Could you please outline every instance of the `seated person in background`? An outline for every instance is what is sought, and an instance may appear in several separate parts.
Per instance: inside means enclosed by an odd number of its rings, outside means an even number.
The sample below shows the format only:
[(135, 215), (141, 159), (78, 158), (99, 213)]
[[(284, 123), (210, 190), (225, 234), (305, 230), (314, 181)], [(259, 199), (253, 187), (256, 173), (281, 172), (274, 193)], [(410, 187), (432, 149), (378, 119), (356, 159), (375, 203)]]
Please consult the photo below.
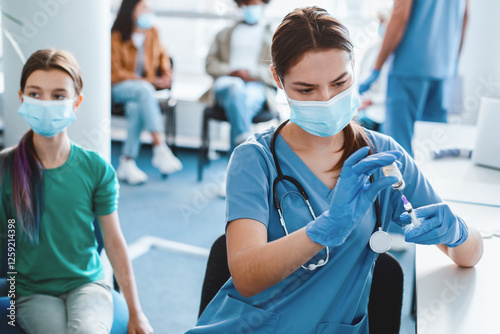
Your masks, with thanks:
[[(361, 95), (361, 105), (358, 111), (356, 118), (364, 127), (371, 130), (380, 131), (385, 119), (385, 105), (387, 85), (387, 80), (388, 70), (390, 66), (390, 60), (381, 68), (379, 79), (370, 86), (360, 84), (359, 89)], [(386, 9), (379, 11), (378, 16), (379, 21), (378, 36), (373, 43), (367, 48), (359, 65), (359, 69), (360, 77), (364, 79), (372, 74), (372, 67), (376, 59), (381, 48), (385, 32), (390, 16), (390, 11)]]
[(232, 149), (248, 138), (253, 117), (261, 111), (265, 103), (272, 104), (275, 95), (274, 84), (269, 68), (271, 58), (270, 49), (272, 34), (270, 27), (260, 22), (265, 6), (271, 0), (235, 0), (236, 4), (243, 10), (243, 20), (230, 27), (224, 29), (218, 33), (206, 59), (206, 72), (213, 77), (215, 81), (212, 89), (202, 97), (201, 101), (213, 105), (214, 101), (224, 109), (231, 126), (230, 140)]
[(138, 168), (135, 162), (141, 145), (140, 135), (143, 128), (151, 133), (153, 140), (153, 153), (152, 164), (163, 174), (169, 174), (182, 169), (182, 164), (172, 153), (166, 144), (163, 132), (160, 107), (155, 94), (156, 90), (170, 89), (172, 75), (170, 59), (160, 42), (157, 29), (152, 26), (154, 17), (145, 0), (124, 0), (118, 13), (112, 28), (111, 47), (111, 65), (112, 97), (114, 102), (124, 103), (127, 116), (127, 138), (123, 147), (117, 174), (118, 178), (132, 184), (144, 183), (148, 179), (146, 174)]
[(131, 262), (127, 254), (127, 246), (121, 231), (117, 210), (119, 188), (114, 169), (95, 152), (84, 149), (71, 141), (65, 128), (76, 119), (75, 114), (83, 100), (81, 92), (83, 85), (81, 71), (74, 57), (68, 52), (56, 50), (38, 50), (28, 59), (22, 70), (19, 96), (22, 103), (18, 111), (31, 127), (17, 145), (0, 152), (0, 251), (6, 249), (7, 236), (15, 232), (15, 275), (16, 295), (15, 305), (18, 324), (27, 334), (64, 333), (109, 333), (113, 323), (113, 300), (110, 288), (106, 283), (104, 268), (99, 256), (93, 222), (98, 217), (104, 241), (104, 247), (129, 310), (128, 333), (151, 334), (153, 330), (140, 306)]

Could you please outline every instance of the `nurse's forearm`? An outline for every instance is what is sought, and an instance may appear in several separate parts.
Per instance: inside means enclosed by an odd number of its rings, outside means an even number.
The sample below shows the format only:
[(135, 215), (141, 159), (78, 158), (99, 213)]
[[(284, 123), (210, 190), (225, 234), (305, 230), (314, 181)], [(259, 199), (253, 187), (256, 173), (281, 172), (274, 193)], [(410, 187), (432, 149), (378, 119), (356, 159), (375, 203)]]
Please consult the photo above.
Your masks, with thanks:
[(483, 241), (479, 232), (476, 228), (472, 226), (468, 226), (469, 235), (466, 241), (461, 245), (453, 248), (442, 245), (436, 245), (446, 254), (458, 265), (462, 267), (472, 267), (478, 263), (482, 256), (483, 252)]
[(387, 27), (382, 46), (375, 64), (375, 69), (380, 70), (389, 56), (399, 45), (405, 33), (407, 23), (410, 17), (413, 0), (396, 0), (391, 18)]
[(268, 243), (267, 238), (267, 229), (263, 224), (250, 220), (242, 219), (230, 223), (227, 228), (228, 256), (230, 271), (236, 288), (241, 295), (248, 297), (255, 295), (267, 289), (280, 282), (298, 269), (315, 255), (322, 250), (323, 246), (315, 243), (309, 238), (303, 228), (292, 233), (287, 236)]

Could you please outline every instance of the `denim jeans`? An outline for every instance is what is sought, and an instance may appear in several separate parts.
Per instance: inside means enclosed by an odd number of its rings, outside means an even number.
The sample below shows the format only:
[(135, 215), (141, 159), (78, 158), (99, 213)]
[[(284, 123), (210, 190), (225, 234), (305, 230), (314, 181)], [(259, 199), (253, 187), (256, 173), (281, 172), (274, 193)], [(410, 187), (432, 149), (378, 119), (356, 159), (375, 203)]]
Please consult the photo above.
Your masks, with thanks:
[(161, 112), (159, 104), (155, 94), (156, 91), (152, 84), (144, 80), (127, 80), (113, 85), (112, 90), (112, 98), (114, 102), (125, 103), (125, 110), (127, 118), (127, 138), (122, 149), (122, 155), (135, 159), (138, 155), (141, 146), (140, 135), (143, 129), (152, 132), (163, 132), (163, 126), (161, 120)]
[(231, 126), (231, 132), (230, 137), (232, 150), (235, 146), (235, 139), (240, 135), (249, 132), (253, 118), (257, 113), (261, 111), (266, 100), (265, 89), (264, 83), (260, 82), (244, 82), (241, 78), (228, 76), (223, 76), (216, 79), (214, 86), (214, 90), (217, 104), (224, 108), (227, 117)]
[(103, 281), (98, 281), (85, 284), (62, 295), (57, 297), (42, 294), (38, 294), (22, 297), (17, 297), (16, 304), (18, 315), (17, 319), (20, 326), (27, 334), (64, 334), (68, 333), (73, 334), (94, 334), (109, 333), (113, 324), (113, 302), (110, 287), (106, 285)]

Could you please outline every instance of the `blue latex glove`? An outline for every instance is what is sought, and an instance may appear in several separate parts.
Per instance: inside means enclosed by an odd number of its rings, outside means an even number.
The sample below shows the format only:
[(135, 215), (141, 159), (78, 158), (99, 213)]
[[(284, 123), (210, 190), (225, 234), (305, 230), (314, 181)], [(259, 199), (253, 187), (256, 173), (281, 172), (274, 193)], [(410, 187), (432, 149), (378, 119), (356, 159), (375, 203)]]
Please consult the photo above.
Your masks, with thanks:
[(381, 190), (390, 186), (399, 180), (395, 177), (384, 177), (370, 183), (369, 177), (376, 170), (380, 168), (391, 164), (403, 155), (400, 151), (390, 151), (378, 153), (366, 157), (369, 152), (369, 147), (363, 147), (354, 153), (345, 161), (333, 193), (331, 207), (316, 219), (310, 222), (306, 227), (306, 232), (313, 242), (326, 246), (333, 247), (340, 246), (367, 213), (369, 209), (373, 204), (377, 195)]
[[(461, 245), (468, 238), (468, 227), (464, 221), (453, 213), (447, 204), (439, 203), (414, 209), (417, 218), (424, 218), (420, 225), (415, 228), (411, 225), (405, 226), (405, 241), (421, 244), (431, 245), (438, 244), (443, 244), (449, 247), (455, 247)], [(409, 215), (405, 212), (399, 217), (403, 221), (410, 221)]]
[(362, 82), (359, 86), (359, 93), (362, 94), (369, 90), (371, 86), (378, 78), (380, 74), (380, 70), (376, 70), (374, 69), (368, 78)]

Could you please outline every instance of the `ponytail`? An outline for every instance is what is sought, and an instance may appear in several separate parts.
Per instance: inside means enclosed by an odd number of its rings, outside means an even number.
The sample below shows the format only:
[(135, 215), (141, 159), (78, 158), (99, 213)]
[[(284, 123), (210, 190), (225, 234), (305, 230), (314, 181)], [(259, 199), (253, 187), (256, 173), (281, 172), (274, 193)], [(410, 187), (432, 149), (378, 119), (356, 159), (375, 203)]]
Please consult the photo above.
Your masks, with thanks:
[(351, 122), (343, 129), (344, 141), (343, 145), (341, 149), (343, 151), (342, 155), (340, 159), (337, 163), (330, 171), (340, 170), (347, 159), (351, 155), (359, 149), (365, 146), (370, 146), (370, 154), (374, 154), (374, 146), (367, 133), (364, 128), (355, 121), (351, 119)]
[(17, 146), (1, 155), (1, 176), (4, 181), (10, 176), (11, 182), (12, 199), (10, 205), (11, 212), (15, 214), (18, 225), (21, 233), (27, 237), (32, 243), (37, 244), (39, 241), (40, 228), (44, 202), (42, 183), (43, 181), (43, 167), (35, 151), (33, 144), (33, 131), (29, 130), (23, 137)]

